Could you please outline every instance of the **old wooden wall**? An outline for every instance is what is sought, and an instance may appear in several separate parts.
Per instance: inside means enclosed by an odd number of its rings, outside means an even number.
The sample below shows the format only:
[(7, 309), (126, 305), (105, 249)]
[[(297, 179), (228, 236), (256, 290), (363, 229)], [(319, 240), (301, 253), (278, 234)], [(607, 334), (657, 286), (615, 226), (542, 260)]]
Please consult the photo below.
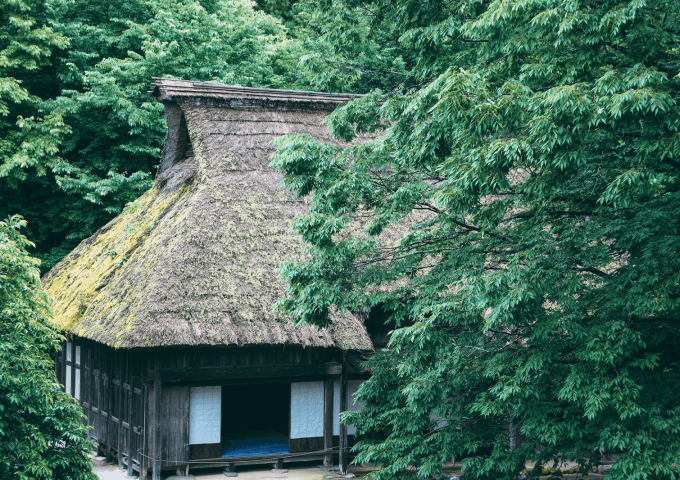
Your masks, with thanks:
[[(152, 348), (128, 350), (116, 349), (72, 335), (55, 358), (55, 372), (64, 389), (77, 397), (87, 419), (87, 424), (93, 427), (89, 436), (99, 444), (99, 451), (110, 460), (117, 458), (120, 465), (131, 474), (135, 471), (144, 472), (152, 466), (151, 451), (153, 437), (150, 412), (150, 396), (158, 366), (162, 377), (164, 404), (178, 385), (227, 384), (231, 383), (303, 381), (307, 379), (325, 379), (341, 373), (342, 352), (338, 349), (271, 346), (261, 347)], [(161, 451), (170, 452), (184, 447), (161, 438)], [(80, 369), (80, 388), (76, 391), (75, 372)], [(173, 467), (177, 461), (162, 462), (162, 467)], [(179, 453), (166, 458), (178, 459), (184, 456)], [(70, 381), (67, 386), (67, 369), (70, 373)], [(173, 422), (166, 418), (166, 426)], [(80, 354), (77, 362), (76, 349)]]
[[(72, 336), (69, 342), (65, 342), (62, 349), (55, 358), (55, 369), (59, 380), (66, 390), (77, 398), (87, 419), (85, 423), (93, 427), (89, 434), (90, 438), (98, 443), (100, 451), (110, 460), (115, 456), (121, 466), (126, 467), (131, 474), (133, 470), (139, 470), (142, 462), (142, 449), (144, 410), (143, 359), (145, 351), (116, 350), (101, 344)], [(76, 388), (75, 373), (79, 370), (80, 376), (79, 388)], [(67, 372), (70, 372), (70, 384), (67, 384)]]

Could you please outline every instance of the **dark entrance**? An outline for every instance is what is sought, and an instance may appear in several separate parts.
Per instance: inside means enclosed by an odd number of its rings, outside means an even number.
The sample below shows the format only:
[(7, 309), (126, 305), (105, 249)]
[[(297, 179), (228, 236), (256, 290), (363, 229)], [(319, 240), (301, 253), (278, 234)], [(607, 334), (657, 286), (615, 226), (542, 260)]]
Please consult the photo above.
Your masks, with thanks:
[(256, 384), (254, 385), (230, 385), (222, 387), (222, 457), (231, 457), (272, 455), (288, 453), (290, 399), (290, 384)]

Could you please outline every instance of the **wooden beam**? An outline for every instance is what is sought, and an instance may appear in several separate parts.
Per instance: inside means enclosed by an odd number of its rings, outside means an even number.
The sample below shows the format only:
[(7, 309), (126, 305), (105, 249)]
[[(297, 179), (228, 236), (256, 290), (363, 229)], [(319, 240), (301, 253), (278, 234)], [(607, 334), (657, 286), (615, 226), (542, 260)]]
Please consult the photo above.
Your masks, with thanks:
[(324, 460), (324, 466), (329, 467), (333, 466), (333, 425), (334, 421), (333, 414), (333, 390), (334, 382), (332, 378), (324, 382), (324, 431), (323, 429), (325, 455)]
[[(218, 380), (293, 377), (340, 375), (342, 366), (336, 362), (307, 365), (248, 365), (211, 368), (199, 368), (195, 369), (177, 368), (163, 369), (163, 382), (187, 381)], [(152, 381), (151, 377), (146, 377), (146, 381)]]
[(153, 417), (150, 422), (150, 426), (153, 431), (153, 457), (152, 480), (161, 480), (161, 462), (162, 440), (161, 436), (162, 400), (161, 362), (160, 356), (157, 354), (155, 359), (154, 378), (153, 403), (154, 404)]
[[(347, 475), (348, 455), (347, 427), (340, 422), (339, 441), (339, 463), (341, 475)], [(347, 372), (347, 363), (346, 359), (347, 355), (346, 351), (343, 351), (342, 371), (340, 381), (340, 413), (347, 410), (348, 385)]]

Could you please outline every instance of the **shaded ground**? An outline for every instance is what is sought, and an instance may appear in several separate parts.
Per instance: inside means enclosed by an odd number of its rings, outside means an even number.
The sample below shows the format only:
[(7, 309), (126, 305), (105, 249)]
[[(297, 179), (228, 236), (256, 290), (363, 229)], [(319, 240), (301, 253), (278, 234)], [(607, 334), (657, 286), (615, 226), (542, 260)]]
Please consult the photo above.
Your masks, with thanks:
[[(327, 475), (335, 474), (338, 472), (331, 472), (323, 471), (312, 463), (303, 463), (299, 464), (285, 464), (286, 473), (272, 472), (271, 466), (261, 465), (237, 467), (238, 478), (243, 480), (326, 480)], [(93, 471), (98, 476), (100, 480), (119, 480), (126, 479), (126, 470), (119, 470), (117, 464), (94, 467)], [(189, 472), (195, 476), (197, 480), (226, 480), (227, 478), (222, 474), (223, 469), (203, 469)], [(353, 472), (357, 477), (367, 470), (360, 467), (350, 467), (348, 472)], [(169, 471), (163, 473), (162, 479), (166, 480), (175, 474)]]
[[(337, 472), (328, 472), (320, 469), (312, 463), (302, 463), (298, 464), (286, 464), (287, 473), (273, 472), (270, 466), (261, 465), (237, 467), (238, 478), (242, 480), (327, 480), (328, 476), (337, 474)], [(117, 464), (101, 466), (96, 466), (93, 470), (100, 480), (121, 480), (126, 478), (126, 470), (119, 470)], [(226, 480), (221, 469), (206, 469), (189, 472), (198, 480)], [(601, 474), (593, 474), (586, 476), (575, 474), (564, 474), (560, 477), (553, 477), (547, 476), (539, 477), (543, 480), (547, 480), (551, 478), (560, 478), (564, 480), (600, 480), (606, 477)], [(347, 470), (358, 478), (374, 469), (351, 465)], [(457, 465), (453, 465), (445, 470), (445, 474), (441, 476), (439, 480), (447, 480), (453, 476), (459, 474), (459, 469)], [(162, 480), (168, 480), (175, 474), (169, 471), (163, 473)]]

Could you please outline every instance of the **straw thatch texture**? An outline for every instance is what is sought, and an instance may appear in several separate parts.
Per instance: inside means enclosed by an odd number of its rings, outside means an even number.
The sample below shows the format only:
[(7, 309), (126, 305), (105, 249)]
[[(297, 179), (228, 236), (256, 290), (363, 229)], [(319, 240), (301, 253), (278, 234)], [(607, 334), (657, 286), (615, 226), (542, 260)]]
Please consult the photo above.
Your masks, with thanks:
[[(129, 348), (146, 346), (287, 344), (369, 350), (373, 348), (362, 321), (351, 315), (335, 318), (332, 327), (322, 330), (309, 326), (295, 326), (291, 317), (272, 312), (272, 305), (284, 295), (285, 285), (278, 281), (277, 270), (281, 262), (300, 260), (305, 253), (297, 237), (289, 229), (295, 215), (305, 210), (305, 203), (294, 199), (279, 184), (282, 175), (268, 167), (272, 139), (284, 134), (305, 132), (320, 140), (331, 140), (321, 121), (343, 98), (326, 95), (242, 89), (217, 85), (192, 87), (192, 82), (158, 80), (153, 94), (168, 104), (167, 110), (173, 118), (156, 186), (126, 208), (124, 212), (85, 241), (43, 278), (43, 283), (54, 300), (55, 323), (63, 330), (116, 347)], [(183, 138), (179, 128), (187, 128), (194, 157), (184, 157), (169, 147), (172, 138)]]

